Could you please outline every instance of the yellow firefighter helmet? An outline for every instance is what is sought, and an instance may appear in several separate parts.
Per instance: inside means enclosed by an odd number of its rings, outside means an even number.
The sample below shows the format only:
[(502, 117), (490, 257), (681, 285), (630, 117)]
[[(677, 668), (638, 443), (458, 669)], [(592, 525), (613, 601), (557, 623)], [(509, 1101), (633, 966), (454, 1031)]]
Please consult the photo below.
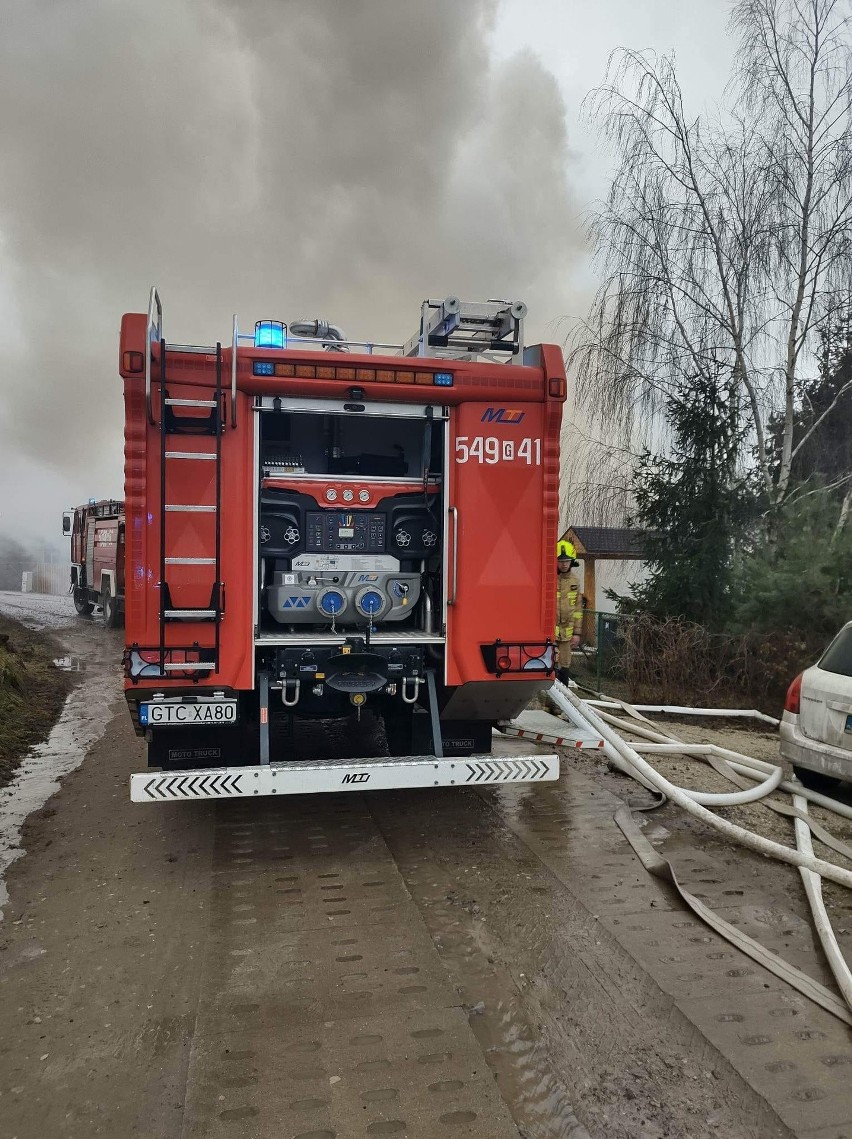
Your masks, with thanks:
[(560, 539), (557, 543), (557, 558), (566, 557), (576, 561), (576, 549), (572, 543), (564, 539)]

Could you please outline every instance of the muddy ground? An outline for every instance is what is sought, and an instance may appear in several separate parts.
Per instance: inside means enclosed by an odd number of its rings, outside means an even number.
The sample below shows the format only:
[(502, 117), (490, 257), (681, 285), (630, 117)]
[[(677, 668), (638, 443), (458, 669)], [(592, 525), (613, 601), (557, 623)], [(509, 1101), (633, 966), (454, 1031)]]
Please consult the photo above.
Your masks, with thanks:
[[(127, 775), (144, 767), (143, 749), (130, 728), (120, 693), (120, 634), (59, 614), (55, 634), (80, 665), (79, 682), (44, 753), (29, 759), (0, 802), (0, 822), (27, 812), (21, 856), (6, 871), (9, 896), (0, 930), (0, 1132), (11, 1138), (156, 1136), (163, 1139), (348, 1139), (353, 1136), (468, 1137), (487, 1139), (782, 1137), (850, 1139), (852, 1051), (848, 1028), (750, 961), (693, 917), (670, 889), (647, 875), (611, 818), (617, 805), (638, 790), (587, 752), (567, 755), (557, 784), (141, 806), (128, 802)], [(650, 815), (645, 830), (696, 892), (819, 978), (826, 974), (808, 931), (797, 873), (719, 842), (669, 806)], [(303, 756), (352, 744), (353, 736), (312, 735), (296, 740)], [(353, 742), (367, 755), (381, 745), (381, 730), (365, 718)], [(694, 764), (677, 775), (713, 787), (714, 772)], [(775, 827), (764, 808), (751, 807), (758, 826)], [(522, 741), (497, 741), (505, 752), (521, 753)], [(25, 618), (40, 623), (38, 605)]]
[(44, 632), (36, 631), (0, 614), (0, 788), (6, 783), (27, 750), (46, 738), (59, 715), (71, 686), (71, 679), (64, 667), (63, 652), (59, 642)]

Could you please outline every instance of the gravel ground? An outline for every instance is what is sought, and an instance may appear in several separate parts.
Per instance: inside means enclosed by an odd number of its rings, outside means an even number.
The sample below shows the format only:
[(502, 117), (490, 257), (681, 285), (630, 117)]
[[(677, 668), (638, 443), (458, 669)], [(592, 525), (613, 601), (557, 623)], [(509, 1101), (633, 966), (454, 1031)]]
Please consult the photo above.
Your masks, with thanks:
[(67, 595), (60, 595), (27, 594), (9, 591), (0, 591), (0, 611), (34, 630), (67, 628), (78, 620), (71, 597)]

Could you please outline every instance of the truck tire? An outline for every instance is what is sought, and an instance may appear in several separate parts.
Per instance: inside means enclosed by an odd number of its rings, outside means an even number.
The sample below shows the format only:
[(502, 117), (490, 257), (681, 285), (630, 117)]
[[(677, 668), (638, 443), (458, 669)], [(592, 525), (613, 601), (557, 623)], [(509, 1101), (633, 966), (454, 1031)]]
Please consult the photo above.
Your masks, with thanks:
[(105, 627), (110, 628), (117, 628), (120, 624), (119, 608), (117, 599), (111, 593), (109, 583), (105, 583), (102, 594), (102, 607)]
[(73, 600), (75, 609), (78, 614), (82, 616), (89, 616), (93, 612), (94, 606), (88, 599), (86, 591), (81, 587), (75, 585), (73, 589)]

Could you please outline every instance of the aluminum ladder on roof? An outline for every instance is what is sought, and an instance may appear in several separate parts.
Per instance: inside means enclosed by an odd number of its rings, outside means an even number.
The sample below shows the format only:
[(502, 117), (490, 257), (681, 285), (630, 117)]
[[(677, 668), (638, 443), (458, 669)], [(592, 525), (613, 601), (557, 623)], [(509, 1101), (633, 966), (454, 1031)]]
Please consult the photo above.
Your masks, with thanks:
[(456, 358), (461, 354), (477, 355), (483, 353), (492, 353), (509, 357), (509, 363), (522, 364), (524, 349), (524, 320), (528, 307), (522, 302), (499, 301), (469, 302), (451, 296), (441, 300), (427, 299), (422, 302), (420, 329), (403, 345), (403, 355), (407, 357), (431, 357)]

